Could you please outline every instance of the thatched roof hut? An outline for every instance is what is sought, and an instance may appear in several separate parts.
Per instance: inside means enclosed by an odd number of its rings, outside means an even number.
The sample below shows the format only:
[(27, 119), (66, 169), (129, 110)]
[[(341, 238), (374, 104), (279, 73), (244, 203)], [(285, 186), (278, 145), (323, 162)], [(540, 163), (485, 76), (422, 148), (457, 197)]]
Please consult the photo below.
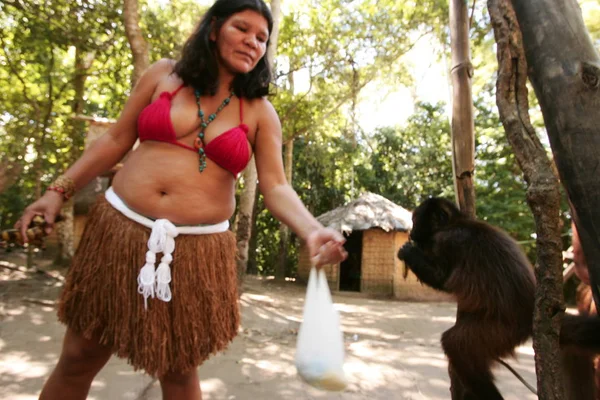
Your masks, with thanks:
[[(331, 289), (337, 291), (351, 291), (407, 299), (433, 299), (446, 297), (420, 284), (411, 273), (406, 280), (403, 276), (404, 265), (397, 257), (397, 251), (408, 239), (408, 233), (412, 226), (412, 213), (404, 208), (379, 195), (368, 192), (343, 206), (316, 217), (322, 224), (344, 233), (346, 240), (345, 247), (348, 252), (348, 258), (342, 263), (325, 267)], [(298, 269), (298, 280), (305, 281), (309, 278), (310, 264), (307, 249), (301, 245)]]
[(330, 211), (317, 217), (322, 224), (349, 235), (353, 231), (357, 230), (362, 231), (374, 228), (380, 228), (386, 232), (393, 231), (408, 232), (412, 226), (412, 213), (404, 208), (379, 195), (370, 192), (366, 192), (356, 199), (343, 206)]

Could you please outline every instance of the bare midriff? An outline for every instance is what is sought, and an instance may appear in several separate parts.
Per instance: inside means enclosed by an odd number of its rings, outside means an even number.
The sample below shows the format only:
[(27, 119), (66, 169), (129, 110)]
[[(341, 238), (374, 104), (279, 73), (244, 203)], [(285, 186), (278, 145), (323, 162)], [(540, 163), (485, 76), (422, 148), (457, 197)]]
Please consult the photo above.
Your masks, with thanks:
[(207, 160), (207, 167), (201, 174), (198, 170), (198, 155), (173, 144), (151, 141), (145, 141), (128, 156), (123, 166), (115, 176), (112, 185), (115, 192), (132, 210), (150, 218), (165, 218), (176, 224), (190, 225), (219, 223), (230, 218), (233, 214), (235, 207), (235, 180), (231, 173), (221, 168), (210, 160)]

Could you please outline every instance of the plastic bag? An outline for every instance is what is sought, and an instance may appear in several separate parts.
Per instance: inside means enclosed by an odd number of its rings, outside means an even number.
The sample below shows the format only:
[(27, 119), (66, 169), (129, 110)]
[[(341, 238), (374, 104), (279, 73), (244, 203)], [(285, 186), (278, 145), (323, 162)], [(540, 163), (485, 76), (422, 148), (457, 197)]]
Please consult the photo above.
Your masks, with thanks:
[(337, 391), (343, 390), (347, 385), (347, 380), (343, 369), (344, 357), (344, 351), (343, 336), (340, 328), (338, 311), (334, 309), (331, 296), (324, 271), (311, 268), (307, 289), (303, 315), (303, 320), (298, 333), (295, 363), (298, 373), (306, 382), (315, 387), (326, 390)]

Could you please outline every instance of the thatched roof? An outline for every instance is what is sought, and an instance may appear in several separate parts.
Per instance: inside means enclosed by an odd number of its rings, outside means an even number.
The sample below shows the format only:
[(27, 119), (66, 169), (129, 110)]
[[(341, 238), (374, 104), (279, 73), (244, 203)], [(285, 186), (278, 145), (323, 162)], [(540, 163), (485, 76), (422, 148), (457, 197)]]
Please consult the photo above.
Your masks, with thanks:
[(412, 225), (412, 213), (404, 208), (377, 194), (366, 192), (356, 199), (340, 207), (321, 215), (317, 219), (324, 225), (330, 227), (341, 232), (350, 233), (354, 230), (365, 230), (376, 227), (380, 228), (387, 232), (392, 230), (403, 231), (407, 231), (411, 229)]

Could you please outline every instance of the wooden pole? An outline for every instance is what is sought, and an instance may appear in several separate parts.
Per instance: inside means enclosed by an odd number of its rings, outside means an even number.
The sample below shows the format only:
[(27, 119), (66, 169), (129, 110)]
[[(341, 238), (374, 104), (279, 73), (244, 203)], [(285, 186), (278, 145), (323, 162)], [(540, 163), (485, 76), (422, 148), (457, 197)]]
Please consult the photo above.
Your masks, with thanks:
[(473, 68), (470, 58), (468, 9), (466, 0), (450, 0), (450, 24), (452, 64), (451, 75), (453, 91), (452, 118), (452, 143), (453, 167), (456, 198), (461, 210), (470, 216), (475, 217), (475, 195), (473, 182), (474, 166), (474, 124), (471, 79), (473, 75)]

